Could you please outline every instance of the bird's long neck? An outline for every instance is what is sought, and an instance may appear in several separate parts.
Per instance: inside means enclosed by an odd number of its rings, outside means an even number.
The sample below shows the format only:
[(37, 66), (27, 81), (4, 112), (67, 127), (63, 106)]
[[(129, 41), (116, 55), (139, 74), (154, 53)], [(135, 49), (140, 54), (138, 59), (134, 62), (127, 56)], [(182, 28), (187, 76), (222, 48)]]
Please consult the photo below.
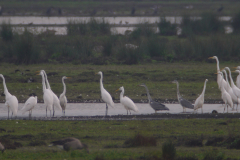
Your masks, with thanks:
[(63, 93), (65, 96), (66, 92), (66, 86), (64, 82), (64, 78), (62, 78), (63, 88)]
[(42, 79), (43, 91), (44, 92), (46, 90), (45, 79), (44, 75), (42, 74), (41, 73)]
[(120, 94), (120, 101), (123, 97), (124, 93), (124, 89), (122, 87), (122, 92)]
[(219, 61), (217, 57), (216, 56), (217, 68), (217, 72), (220, 71), (219, 65)]
[(225, 70), (224, 74), (225, 73), (226, 80), (228, 87), (230, 87), (228, 79), (227, 72)]
[(44, 73), (45, 78), (46, 82), (46, 87), (47, 89), (51, 89), (50, 85), (48, 81), (47, 75), (45, 71), (43, 71)]
[(231, 86), (233, 87), (235, 85), (232, 78), (230, 69), (229, 68), (225, 68), (229, 71), (230, 82), (231, 80)]
[(103, 88), (103, 81), (102, 83), (103, 79), (103, 75), (101, 73), (100, 76), (100, 90), (104, 89)]
[(205, 81), (204, 86), (202, 93), (203, 97), (205, 93), (206, 85), (207, 81)]
[(152, 99), (149, 93), (149, 91), (147, 87), (148, 86), (144, 86), (147, 92), (147, 96), (149, 101), (149, 104)]
[(7, 94), (9, 94), (5, 81), (5, 78), (2, 76), (1, 76), (3, 80), (4, 92), (4, 93), (7, 97)]
[(181, 97), (179, 90), (179, 83), (177, 81), (176, 85), (177, 83), (177, 93), (178, 97)]

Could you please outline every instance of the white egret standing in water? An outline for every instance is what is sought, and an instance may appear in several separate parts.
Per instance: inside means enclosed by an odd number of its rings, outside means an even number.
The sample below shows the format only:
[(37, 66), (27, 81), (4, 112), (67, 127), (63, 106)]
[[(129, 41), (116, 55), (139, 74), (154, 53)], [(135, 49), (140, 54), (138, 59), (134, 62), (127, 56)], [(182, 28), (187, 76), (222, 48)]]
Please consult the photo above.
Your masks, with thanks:
[(203, 90), (201, 94), (196, 100), (194, 106), (194, 111), (200, 108), (201, 108), (203, 114), (203, 107), (202, 107), (204, 103), (204, 97), (206, 86), (206, 84), (208, 80), (207, 78), (204, 83), (204, 85)]
[(117, 90), (115, 91), (121, 90), (119, 91), (123, 91), (120, 93), (120, 103), (124, 106), (127, 111), (127, 116), (128, 114), (128, 110), (130, 113), (131, 114), (130, 110), (132, 110), (136, 112), (138, 112), (138, 109), (134, 102), (128, 97), (126, 96), (124, 96), (124, 88), (123, 86), (121, 87)]
[(6, 101), (5, 104), (8, 108), (8, 119), (9, 117), (9, 107), (12, 112), (12, 116), (13, 114), (16, 118), (17, 115), (18, 109), (18, 101), (16, 97), (17, 96), (12, 95), (9, 93), (6, 85), (4, 76), (1, 74), (0, 75), (0, 76), (3, 80), (3, 84), (5, 97)]
[(44, 72), (42, 71), (39, 72), (41, 73), (37, 74), (42, 76), (43, 93), (43, 97), (44, 103), (46, 106), (46, 118), (47, 116), (47, 110), (50, 110), (50, 116), (51, 118), (51, 113), (53, 106), (53, 96), (50, 90), (46, 88), (45, 81)]
[(65, 95), (66, 93), (66, 86), (64, 82), (64, 79), (69, 79), (70, 77), (63, 76), (62, 78), (63, 88), (63, 92), (59, 97), (60, 104), (62, 108), (62, 111), (65, 117), (65, 111), (67, 103), (67, 99)]
[(106, 111), (105, 115), (107, 116), (108, 112), (108, 105), (111, 105), (109, 106), (114, 107), (114, 103), (111, 96), (107, 91), (108, 90), (105, 90), (103, 86), (103, 81), (102, 83), (103, 79), (103, 75), (101, 71), (100, 70), (97, 74), (101, 75), (100, 76), (100, 86), (101, 96), (102, 100), (106, 103)]
[(36, 106), (37, 102), (37, 97), (35, 93), (33, 93), (28, 96), (30, 96), (26, 102), (25, 103), (22, 109), (21, 108), (22, 114), (23, 114), (27, 112), (28, 110), (29, 112), (29, 119), (32, 115), (32, 109)]

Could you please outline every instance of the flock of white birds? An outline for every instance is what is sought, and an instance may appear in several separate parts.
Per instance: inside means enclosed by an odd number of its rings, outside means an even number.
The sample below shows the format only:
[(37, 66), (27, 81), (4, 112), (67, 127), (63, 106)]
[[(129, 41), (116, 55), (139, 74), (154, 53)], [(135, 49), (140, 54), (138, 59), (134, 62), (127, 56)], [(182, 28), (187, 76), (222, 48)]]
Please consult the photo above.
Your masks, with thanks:
[[(236, 67), (238, 69), (233, 72), (238, 72), (239, 74), (236, 81), (237, 86), (234, 84), (229, 67), (225, 67), (224, 69), (220, 70), (218, 56), (213, 56), (208, 59), (215, 59), (217, 63), (217, 80), (218, 86), (221, 91), (222, 99), (225, 105), (224, 110), (229, 107), (234, 111), (234, 104), (238, 105), (240, 102), (240, 66)], [(67, 103), (67, 99), (65, 95), (66, 93), (66, 86), (64, 82), (65, 79), (71, 78), (66, 76), (62, 77), (63, 88), (63, 92), (58, 98), (56, 94), (52, 91), (50, 85), (48, 81), (46, 71), (42, 70), (37, 74), (42, 76), (43, 96), (44, 104), (46, 107), (46, 117), (48, 109), (50, 112), (50, 116), (54, 116), (55, 108), (59, 108), (65, 116), (65, 111)], [(179, 103), (183, 106), (183, 113), (185, 108), (188, 108), (196, 110), (203, 107), (204, 101), (204, 97), (206, 86), (207, 79), (206, 78), (204, 85), (202, 93), (196, 100), (194, 105), (182, 98), (179, 92), (179, 86), (177, 80), (173, 81), (173, 83), (177, 83), (177, 94)], [(6, 84), (4, 76), (1, 73), (0, 76), (3, 80), (4, 93), (6, 100), (5, 104), (8, 108), (8, 119), (9, 117), (9, 113), (11, 110), (13, 116), (17, 117), (18, 107), (18, 102), (17, 98), (9, 93)], [(109, 114), (108, 113), (108, 106), (114, 107), (114, 103), (111, 96), (103, 86), (103, 74), (100, 70), (97, 74), (100, 75), (100, 86), (101, 96), (102, 100), (106, 103), (106, 111), (105, 115)], [(124, 107), (127, 111), (127, 115), (129, 111), (139, 112), (138, 108), (130, 98), (124, 95), (124, 86), (115, 91), (121, 90), (120, 97), (120, 102)], [(21, 108), (22, 113), (29, 112), (29, 118), (32, 114), (32, 110), (37, 103), (37, 96), (33, 93), (25, 103), (22, 109)], [(230, 82), (229, 84), (227, 72), (227, 70), (229, 74)], [(165, 107), (166, 111), (168, 108)], [(237, 112), (237, 106), (236, 109)], [(225, 74), (225, 79), (224, 77)], [(203, 109), (202, 112), (203, 114)]]

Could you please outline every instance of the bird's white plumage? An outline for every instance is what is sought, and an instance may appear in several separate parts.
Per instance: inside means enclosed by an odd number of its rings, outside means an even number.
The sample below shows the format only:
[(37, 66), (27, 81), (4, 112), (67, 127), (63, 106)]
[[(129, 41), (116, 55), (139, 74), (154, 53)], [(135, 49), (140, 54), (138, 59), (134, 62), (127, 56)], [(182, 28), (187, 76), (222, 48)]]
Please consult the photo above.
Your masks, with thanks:
[[(223, 86), (221, 86), (221, 92), (222, 96), (221, 96), (225, 104), (224, 111), (226, 107), (227, 106), (231, 106), (229, 107), (233, 108), (233, 102), (231, 97), (228, 92), (227, 92)], [(218, 73), (222, 75), (222, 72)]]
[(31, 97), (29, 97), (27, 101), (25, 103), (22, 109), (21, 108), (22, 114), (23, 114), (27, 112), (27, 111), (31, 111), (37, 103), (37, 96), (33, 97), (32, 95)]
[(118, 89), (119, 90), (123, 91), (120, 93), (120, 103), (124, 106), (127, 111), (134, 110), (132, 111), (138, 112), (139, 111), (137, 107), (134, 103), (129, 97), (125, 96), (123, 96), (124, 94), (124, 87), (123, 86)]
[(65, 111), (67, 103), (67, 99), (65, 95), (66, 93), (66, 86), (64, 82), (64, 79), (68, 79), (68, 77), (64, 76), (62, 78), (63, 88), (63, 92), (59, 97), (60, 104), (62, 109), (64, 112), (65, 115)]
[(45, 104), (47, 109), (51, 111), (52, 111), (53, 107), (53, 96), (50, 90), (46, 88), (45, 82), (44, 73), (43, 71), (40, 71), (40, 75), (42, 76), (43, 93), (43, 97), (44, 103)]
[(238, 98), (240, 98), (240, 89), (234, 84), (231, 74), (230, 68), (229, 67), (225, 67), (226, 71), (227, 69), (229, 73), (230, 82), (231, 80), (231, 85), (233, 92), (236, 96)]
[(1, 74), (0, 75), (0, 76), (3, 80), (3, 84), (5, 97), (6, 101), (5, 104), (12, 112), (14, 116), (17, 116), (18, 108), (18, 102), (17, 98), (13, 95), (12, 95), (9, 93), (6, 85), (4, 76)]
[[(227, 84), (227, 82), (223, 79), (222, 75), (218, 74), (217, 75), (217, 81), (219, 89), (222, 89), (219, 87), (223, 86), (226, 90)], [(217, 74), (220, 70), (218, 57), (216, 56), (212, 56), (214, 57), (209, 57), (209, 59), (215, 59), (217, 63)]]
[(101, 76), (100, 81), (100, 87), (102, 100), (106, 103), (112, 107), (114, 107), (114, 103), (111, 96), (103, 86), (102, 79), (103, 79), (103, 75), (101, 71), (97, 73)]
[(45, 76), (46, 84), (46, 88), (49, 89), (51, 94), (52, 94), (53, 98), (53, 102), (54, 108), (55, 106), (60, 110), (62, 110), (60, 103), (60, 102), (57, 96), (51, 89), (50, 85), (48, 81), (46, 72), (43, 70), (42, 70)]
[(201, 94), (196, 100), (194, 106), (194, 110), (196, 110), (200, 108), (202, 109), (202, 114), (203, 112), (203, 111), (202, 107), (204, 103), (204, 97), (206, 86), (206, 82), (207, 84), (208, 79), (206, 79), (204, 85), (203, 90)]
[(236, 72), (239, 73), (239, 74), (236, 79), (236, 85), (239, 89), (240, 87), (240, 66), (238, 66)]

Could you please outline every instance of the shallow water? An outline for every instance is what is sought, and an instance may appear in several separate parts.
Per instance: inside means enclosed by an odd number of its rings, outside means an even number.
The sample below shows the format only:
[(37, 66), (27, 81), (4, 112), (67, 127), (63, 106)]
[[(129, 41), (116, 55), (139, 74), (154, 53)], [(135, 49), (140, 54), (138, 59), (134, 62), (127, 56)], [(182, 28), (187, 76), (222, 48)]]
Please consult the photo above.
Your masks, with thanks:
[[(105, 103), (68, 103), (66, 111), (65, 116), (96, 116), (100, 115), (101, 116), (105, 115), (106, 106)], [(143, 114), (143, 115), (155, 113), (155, 111), (148, 105), (150, 104), (142, 103), (136, 103), (137, 107), (139, 108), (139, 112), (131, 112), (133, 116), (134, 115), (138, 115)], [(126, 115), (127, 113), (124, 107), (119, 103), (115, 103), (115, 108), (109, 107), (108, 111), (108, 115)], [(157, 113), (163, 113), (180, 114), (184, 114), (183, 111), (182, 107), (178, 104), (165, 104), (169, 109), (169, 111), (160, 111)], [(222, 113), (224, 108), (222, 104), (204, 104), (203, 108), (203, 112), (206, 113), (211, 113), (213, 109), (214, 110), (219, 111), (217, 112)], [(35, 117), (45, 117), (46, 115), (46, 109), (43, 103), (39, 103), (33, 110), (32, 112), (32, 116)], [(7, 118), (7, 107), (3, 104), (5, 103), (1, 103), (0, 106), (0, 118)], [(19, 102), (19, 106), (18, 117), (28, 117), (28, 112), (27, 112), (23, 115), (21, 111), (21, 107), (22, 108), (24, 104)], [(55, 115), (56, 117), (60, 117), (62, 116), (62, 112), (60, 110), (56, 110)], [(191, 113), (194, 111), (191, 109), (187, 109), (187, 113)], [(232, 111), (230, 108), (228, 111), (230, 113), (237, 113), (236, 111)], [(197, 113), (201, 114), (201, 109), (199, 109)], [(50, 112), (48, 110), (48, 117)]]

